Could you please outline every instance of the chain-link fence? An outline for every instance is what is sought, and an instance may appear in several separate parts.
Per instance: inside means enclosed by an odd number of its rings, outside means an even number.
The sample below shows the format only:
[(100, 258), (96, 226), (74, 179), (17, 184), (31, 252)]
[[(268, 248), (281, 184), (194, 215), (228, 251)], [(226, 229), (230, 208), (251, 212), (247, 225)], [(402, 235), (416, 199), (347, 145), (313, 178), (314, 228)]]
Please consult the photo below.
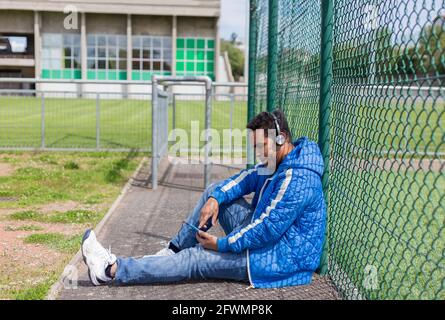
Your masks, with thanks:
[[(124, 151), (135, 150), (151, 152), (152, 142), (152, 98), (150, 81), (143, 83), (124, 81), (115, 82), (59, 81), (46, 82), (42, 80), (30, 79), (13, 79), (1, 78), (0, 83), (0, 150), (48, 150), (99, 151)], [(220, 144), (215, 147), (214, 152), (243, 152), (241, 145), (245, 147), (245, 134), (240, 144), (232, 135), (237, 130), (245, 130), (247, 115), (247, 98), (244, 84), (220, 83), (213, 86), (212, 103), (212, 128), (216, 130), (221, 138)], [(202, 84), (194, 84), (168, 91), (168, 133), (172, 128), (181, 129), (187, 137), (184, 141), (184, 152), (188, 153), (199, 150), (205, 143), (205, 139), (199, 138), (205, 126), (205, 95), (202, 90)], [(11, 84), (15, 84), (15, 88), (9, 88)]]
[[(245, 154), (246, 144), (246, 136), (245, 132), (247, 120), (247, 96), (243, 94), (227, 93), (212, 93), (211, 110), (211, 120), (212, 128), (217, 134), (213, 134), (212, 145), (212, 154), (231, 155), (237, 154), (241, 155)], [(185, 145), (181, 150), (194, 153), (199, 152), (206, 142), (198, 136), (204, 130), (205, 104), (205, 95), (201, 94), (185, 93), (174, 93), (172, 96), (173, 101), (172, 120), (173, 128), (186, 132), (190, 132)]]
[[(267, 109), (282, 108), (287, 115), (294, 136), (306, 136), (319, 141), (328, 164), (324, 179), (325, 192), (328, 200), (328, 228), (326, 247), (328, 274), (344, 298), (389, 299), (445, 299), (445, 100), (445, 1), (378, 0), (251, 0), (251, 42), (256, 46), (251, 52), (251, 71), (254, 75), (255, 104), (249, 101), (249, 108), (255, 108), (255, 113)], [(273, 54), (278, 61), (275, 75), (273, 66), (268, 66), (273, 59)], [(273, 91), (272, 101), (267, 101), (266, 94)], [(274, 41), (277, 49), (271, 52), (274, 47), (269, 41)], [(267, 30), (276, 30), (274, 35)]]

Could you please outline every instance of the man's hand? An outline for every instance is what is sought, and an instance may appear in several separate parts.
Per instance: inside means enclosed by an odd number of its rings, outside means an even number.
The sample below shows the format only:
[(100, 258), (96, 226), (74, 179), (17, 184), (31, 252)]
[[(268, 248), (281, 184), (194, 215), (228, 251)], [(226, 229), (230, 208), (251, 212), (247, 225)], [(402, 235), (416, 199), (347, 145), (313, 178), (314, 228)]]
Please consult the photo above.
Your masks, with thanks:
[(199, 231), (196, 235), (196, 237), (199, 243), (206, 249), (217, 251), (217, 237), (214, 236), (208, 233), (203, 231)]
[[(206, 225), (207, 222), (211, 217), (212, 221), (212, 225), (215, 225), (217, 221), (219, 208), (218, 202), (214, 198), (210, 197), (202, 208), (201, 210), (199, 222), (199, 226), (198, 227), (199, 229)], [(209, 227), (211, 226), (206, 226)]]

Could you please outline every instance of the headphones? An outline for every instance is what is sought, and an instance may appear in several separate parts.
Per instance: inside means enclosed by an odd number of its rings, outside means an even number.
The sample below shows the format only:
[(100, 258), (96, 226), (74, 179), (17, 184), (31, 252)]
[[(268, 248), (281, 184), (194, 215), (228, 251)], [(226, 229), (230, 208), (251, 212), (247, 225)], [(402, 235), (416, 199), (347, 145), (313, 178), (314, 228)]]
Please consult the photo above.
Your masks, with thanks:
[(285, 136), (281, 134), (280, 127), (278, 121), (278, 120), (275, 115), (271, 112), (270, 111), (270, 115), (273, 117), (277, 134), (275, 139), (276, 139), (275, 141), (277, 145), (282, 146), (285, 142)]

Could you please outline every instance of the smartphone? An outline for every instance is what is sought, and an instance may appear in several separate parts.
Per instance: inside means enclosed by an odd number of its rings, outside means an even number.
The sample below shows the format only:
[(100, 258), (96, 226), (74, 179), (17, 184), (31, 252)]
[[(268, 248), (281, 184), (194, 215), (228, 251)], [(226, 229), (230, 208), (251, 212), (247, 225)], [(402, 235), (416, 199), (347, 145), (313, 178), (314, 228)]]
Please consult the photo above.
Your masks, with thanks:
[(199, 229), (195, 226), (185, 221), (182, 222), (189, 226), (193, 229), (198, 232), (199, 231), (203, 231)]

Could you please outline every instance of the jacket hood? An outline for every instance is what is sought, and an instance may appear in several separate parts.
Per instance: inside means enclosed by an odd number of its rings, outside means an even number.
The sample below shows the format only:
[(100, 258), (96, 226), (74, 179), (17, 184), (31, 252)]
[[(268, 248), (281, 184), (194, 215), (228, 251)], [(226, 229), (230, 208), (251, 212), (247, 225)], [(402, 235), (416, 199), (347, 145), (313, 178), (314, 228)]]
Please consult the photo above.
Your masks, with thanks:
[(324, 171), (324, 164), (321, 152), (317, 144), (306, 137), (302, 137), (295, 141), (293, 144), (295, 148), (283, 159), (279, 166), (279, 169), (290, 168), (302, 168), (310, 170), (315, 172), (321, 177)]

